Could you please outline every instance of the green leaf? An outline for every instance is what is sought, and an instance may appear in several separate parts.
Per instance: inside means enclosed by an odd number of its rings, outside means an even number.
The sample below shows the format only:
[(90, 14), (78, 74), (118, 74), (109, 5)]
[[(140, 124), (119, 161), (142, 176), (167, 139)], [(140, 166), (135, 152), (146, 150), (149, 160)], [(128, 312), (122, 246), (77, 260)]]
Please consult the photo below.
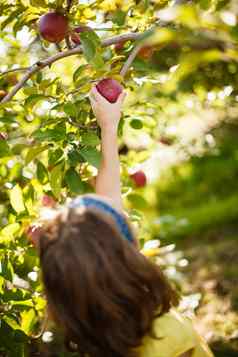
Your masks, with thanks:
[(80, 163), (85, 162), (85, 160), (80, 153), (79, 150), (71, 150), (68, 154), (68, 158), (70, 166), (76, 166)]
[(13, 330), (21, 330), (21, 326), (18, 323), (16, 319), (17, 318), (10, 315), (5, 315), (4, 314), (3, 319)]
[(62, 123), (62, 122), (58, 124), (52, 129), (48, 129), (44, 130), (41, 129), (34, 132), (34, 134), (33, 134), (36, 139), (40, 141), (60, 141), (65, 139), (66, 137), (66, 128), (65, 123)]
[(11, 151), (9, 146), (6, 140), (0, 139), (0, 158), (4, 157), (9, 156), (11, 155)]
[(78, 114), (78, 109), (75, 104), (69, 102), (65, 104), (63, 108), (65, 113), (69, 116), (75, 118), (77, 118)]
[(80, 150), (80, 153), (87, 162), (91, 165), (97, 168), (99, 168), (101, 159), (101, 154), (96, 148), (90, 147), (85, 147)]
[(48, 164), (51, 166), (53, 166), (57, 164), (57, 163), (62, 157), (64, 153), (62, 149), (59, 148), (55, 150), (49, 150), (48, 155)]
[(100, 144), (100, 140), (98, 136), (94, 133), (92, 132), (89, 132), (82, 134), (81, 139), (81, 144), (83, 145), (92, 146), (96, 146)]
[(13, 267), (8, 257), (5, 256), (3, 260), (1, 261), (0, 270), (0, 275), (5, 279), (12, 282), (13, 277), (14, 273)]
[(71, 168), (67, 170), (65, 177), (65, 181), (69, 189), (72, 193), (80, 194), (84, 193), (84, 185), (79, 175), (75, 170), (74, 168)]
[(130, 126), (134, 129), (138, 130), (143, 128), (143, 122), (139, 119), (132, 119), (130, 122)]
[(26, 99), (24, 104), (26, 108), (27, 107), (32, 107), (38, 102), (42, 100), (44, 100), (50, 97), (40, 94), (33, 94), (31, 95)]
[(58, 198), (60, 195), (61, 190), (62, 182), (64, 167), (64, 162), (61, 162), (61, 163), (54, 167), (51, 172), (50, 175), (50, 185), (53, 193), (56, 198)]
[(82, 73), (88, 68), (88, 64), (83, 64), (85, 65), (80, 65), (76, 70), (73, 75), (73, 81), (76, 82)]
[(48, 181), (48, 172), (44, 165), (39, 161), (37, 163), (37, 168), (36, 172), (37, 178), (42, 185), (46, 184)]
[(94, 31), (90, 31), (88, 32), (84, 32), (80, 34), (80, 38), (83, 50), (85, 57), (88, 62), (93, 64), (96, 68), (102, 67), (104, 63), (102, 58), (98, 51), (100, 49), (101, 43), (100, 39)]
[(87, 61), (90, 62), (92, 61), (96, 53), (96, 45), (94, 41), (92, 39), (88, 38), (86, 31), (85, 33), (81, 33), (80, 36), (81, 43), (83, 50), (83, 52)]
[(13, 208), (18, 214), (25, 211), (25, 207), (24, 202), (22, 190), (18, 184), (14, 186), (9, 192), (10, 201), (11, 205)]
[(29, 299), (25, 300), (11, 300), (10, 303), (12, 306), (21, 306), (30, 307), (34, 307), (34, 303), (33, 303), (32, 299)]
[(130, 194), (127, 196), (127, 200), (128, 199), (131, 204), (132, 202), (133, 208), (141, 210), (142, 208), (142, 210), (146, 208), (147, 206), (148, 208), (148, 203), (144, 198), (143, 196), (136, 194)]
[(102, 57), (101, 54), (97, 53), (96, 54), (91, 62), (94, 66), (95, 68), (99, 70), (100, 69), (104, 66), (104, 62)]
[(21, 225), (18, 223), (11, 223), (4, 227), (0, 232), (0, 243), (8, 243), (14, 239), (20, 230), (21, 229)]
[(124, 24), (126, 19), (127, 13), (119, 9), (120, 10), (115, 11), (112, 18), (112, 21), (119, 26), (125, 25)]
[(42, 152), (48, 149), (48, 145), (44, 145), (46, 146), (38, 146), (31, 148), (29, 148), (27, 154), (26, 153), (25, 164), (27, 165), (33, 160)]
[(21, 328), (27, 336), (28, 335), (32, 332), (32, 330), (34, 325), (36, 321), (36, 314), (34, 309), (31, 309), (27, 310), (29, 311), (25, 310), (22, 312), (21, 313)]

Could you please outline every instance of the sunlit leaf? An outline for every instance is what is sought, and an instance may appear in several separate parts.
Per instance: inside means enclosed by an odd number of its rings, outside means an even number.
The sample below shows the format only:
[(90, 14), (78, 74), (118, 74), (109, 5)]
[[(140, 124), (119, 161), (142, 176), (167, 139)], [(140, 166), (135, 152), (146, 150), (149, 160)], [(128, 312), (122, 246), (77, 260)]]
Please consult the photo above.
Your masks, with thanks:
[(80, 65), (74, 73), (73, 76), (73, 80), (75, 83), (78, 79), (85, 71), (88, 67), (88, 64), (83, 64), (85, 65)]
[(32, 331), (32, 329), (36, 321), (36, 314), (34, 309), (28, 309), (30, 310), (25, 310), (22, 312), (21, 313), (21, 328), (24, 332), (25, 334), (29, 335)]
[(28, 149), (27, 154), (25, 160), (25, 164), (28, 165), (31, 161), (37, 157), (38, 157), (39, 154), (44, 151), (47, 150), (48, 146), (46, 145), (44, 146), (37, 146), (32, 148), (32, 147)]
[(82, 134), (81, 139), (81, 144), (84, 145), (92, 146), (96, 146), (100, 144), (100, 140), (98, 136), (94, 133), (92, 132), (89, 132)]
[(37, 164), (37, 168), (36, 175), (37, 173), (37, 178), (42, 185), (43, 183), (43, 185), (47, 183), (48, 179), (48, 172), (46, 168), (42, 163), (43, 162), (38, 161)]
[(3, 157), (11, 155), (11, 151), (9, 146), (6, 140), (2, 140), (1, 138), (0, 143), (0, 158)]
[(25, 207), (24, 202), (22, 190), (18, 184), (17, 183), (10, 191), (9, 189), (9, 193), (10, 201), (11, 205), (13, 208), (17, 213), (21, 213), (21, 212), (25, 211)]
[(61, 188), (63, 176), (64, 166), (64, 162), (61, 162), (61, 163), (54, 167), (50, 173), (50, 184), (52, 191), (56, 198), (58, 198), (59, 197), (61, 192)]
[(20, 231), (21, 225), (18, 223), (11, 223), (4, 227), (0, 232), (0, 243), (8, 243), (14, 239), (19, 231)]
[(3, 320), (14, 330), (21, 330), (21, 327), (18, 322), (16, 318), (16, 316), (12, 316), (9, 314), (3, 316)]
[(28, 107), (32, 107), (38, 102), (42, 100), (45, 100), (50, 97), (48, 97), (44, 95), (40, 94), (33, 94), (29, 96), (25, 101), (25, 106)]

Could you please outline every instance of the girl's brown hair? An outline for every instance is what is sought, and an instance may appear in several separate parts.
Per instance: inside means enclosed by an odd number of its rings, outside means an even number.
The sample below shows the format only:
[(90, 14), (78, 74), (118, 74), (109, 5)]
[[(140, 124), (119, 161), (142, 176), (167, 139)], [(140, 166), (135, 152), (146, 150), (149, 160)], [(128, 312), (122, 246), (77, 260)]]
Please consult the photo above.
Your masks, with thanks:
[(177, 295), (168, 283), (158, 266), (149, 261), (139, 252), (135, 246), (124, 239), (113, 224), (109, 224), (100, 214), (88, 211), (78, 214), (77, 209), (71, 208), (58, 215), (45, 229), (40, 241), (40, 255), (44, 285), (50, 309), (57, 322), (61, 325), (68, 340), (76, 344), (80, 356), (87, 357), (131, 357), (136, 356), (136, 348), (140, 346), (143, 336), (150, 333), (155, 316), (161, 315), (167, 312), (171, 306), (177, 304)]

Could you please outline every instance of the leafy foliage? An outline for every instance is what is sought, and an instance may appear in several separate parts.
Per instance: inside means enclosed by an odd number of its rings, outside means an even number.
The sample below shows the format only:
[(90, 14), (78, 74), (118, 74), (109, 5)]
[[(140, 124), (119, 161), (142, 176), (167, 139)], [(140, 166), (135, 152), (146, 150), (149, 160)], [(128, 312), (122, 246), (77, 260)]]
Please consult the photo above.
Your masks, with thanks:
[[(150, 212), (149, 198), (154, 192), (135, 188), (129, 177), (129, 170), (147, 161), (162, 141), (168, 145), (179, 142), (183, 146), (181, 139), (168, 130), (188, 112), (193, 116), (205, 110), (212, 111), (223, 121), (237, 115), (238, 53), (237, 43), (238, 39), (237, 10), (236, 1), (212, 1), (196, 0), (186, 3), (162, 1), (105, 0), (101, 1), (2, 0), (0, 6), (0, 70), (0, 94), (3, 101), (0, 105), (0, 184), (0, 312), (1, 316), (0, 335), (0, 351), (10, 356), (24, 356), (27, 344), (39, 330), (45, 306), (39, 275), (39, 264), (37, 254), (28, 239), (28, 227), (37, 219), (44, 195), (48, 195), (62, 205), (68, 197), (93, 191), (91, 180), (100, 162), (99, 142), (100, 134), (91, 110), (88, 98), (88, 92), (93, 82), (105, 77), (112, 77), (123, 81), (129, 94), (119, 132), (125, 201), (133, 221), (140, 226), (143, 216), (140, 211)], [(229, 174), (236, 175), (232, 159), (237, 160), (237, 152), (233, 149), (231, 158), (226, 145), (218, 158), (211, 154), (202, 159), (193, 157), (184, 167), (194, 167), (189, 182), (182, 175), (170, 192), (172, 198), (177, 195), (181, 185), (196, 184), (200, 179), (195, 167), (202, 165), (209, 175), (211, 164), (220, 177), (219, 182), (216, 176), (208, 180), (209, 187), (200, 187), (198, 195), (201, 199), (221, 189), (220, 183), (226, 180), (227, 186), (222, 188), (220, 197), (223, 199), (232, 180)], [(82, 51), (68, 49), (73, 46), (69, 38), (57, 45), (50, 44), (40, 38), (38, 30), (38, 18), (53, 9), (68, 15), (71, 29), (80, 24), (91, 26), (93, 31), (81, 33)], [(138, 41), (144, 41), (143, 45), (153, 49), (149, 56), (140, 52), (123, 80), (120, 74), (121, 68)], [(113, 45), (104, 46), (102, 42), (112, 36), (127, 33), (142, 33), (137, 42), (126, 41), (118, 53)], [(154, 235), (146, 222), (140, 230), (140, 240), (141, 246)], [(166, 196), (160, 189), (159, 194), (163, 199), (163, 213), (169, 208)], [(226, 210), (237, 205), (235, 196), (227, 203)], [(195, 200), (187, 194), (184, 198), (184, 205)], [(42, 69), (42, 63), (49, 58), (51, 62)], [(229, 173), (224, 172), (223, 165), (227, 165), (228, 160)], [(6, 93), (10, 95), (9, 101), (3, 100)], [(32, 74), (23, 81), (29, 70)], [(187, 150), (187, 159), (192, 154)]]

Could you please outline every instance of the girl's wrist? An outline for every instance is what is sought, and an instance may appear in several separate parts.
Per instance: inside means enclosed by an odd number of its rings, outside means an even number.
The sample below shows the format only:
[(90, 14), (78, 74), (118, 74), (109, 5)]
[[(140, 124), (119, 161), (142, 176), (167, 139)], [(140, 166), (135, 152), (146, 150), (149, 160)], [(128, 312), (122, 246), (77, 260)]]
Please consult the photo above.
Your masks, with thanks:
[(117, 136), (118, 126), (119, 125), (112, 126), (114, 125), (109, 125), (101, 127), (101, 131), (102, 135), (108, 135)]

